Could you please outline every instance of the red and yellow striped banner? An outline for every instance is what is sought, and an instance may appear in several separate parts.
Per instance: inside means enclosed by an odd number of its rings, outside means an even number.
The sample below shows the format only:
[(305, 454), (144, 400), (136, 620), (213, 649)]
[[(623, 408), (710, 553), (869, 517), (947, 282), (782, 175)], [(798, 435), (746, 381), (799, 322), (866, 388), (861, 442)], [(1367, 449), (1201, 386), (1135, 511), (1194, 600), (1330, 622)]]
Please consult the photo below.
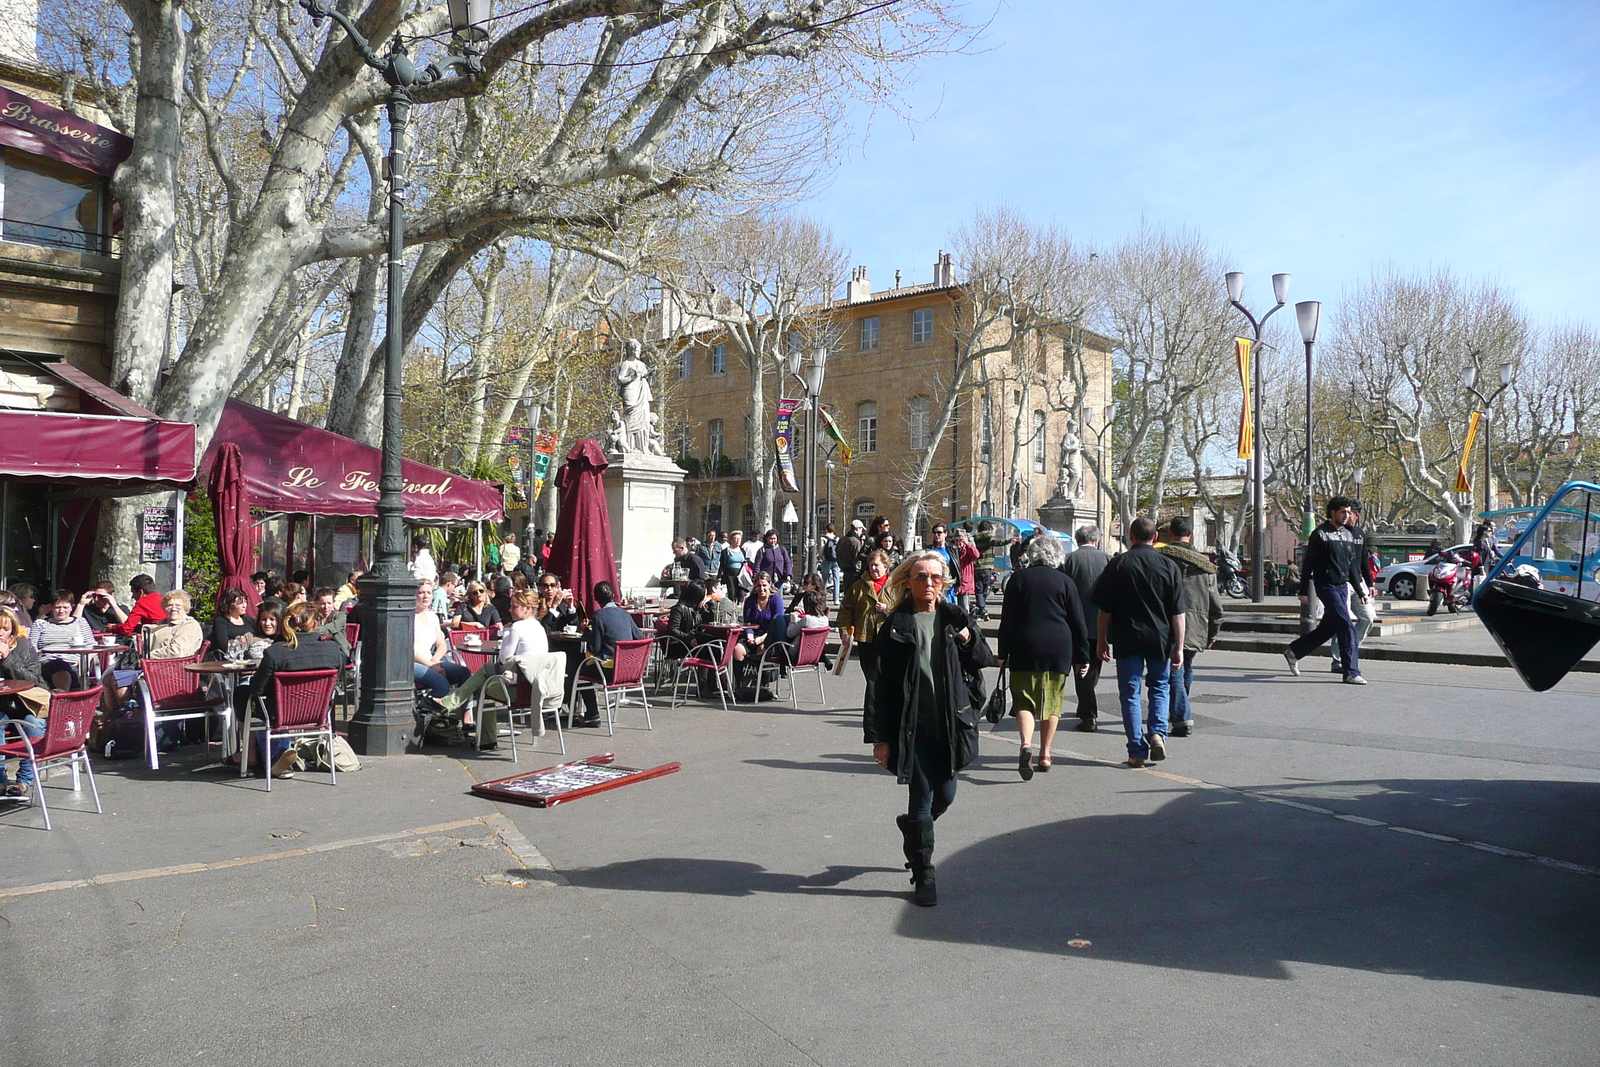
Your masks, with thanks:
[(1235, 337), (1236, 354), (1242, 389), (1243, 402), (1239, 421), (1238, 444), (1238, 459), (1253, 459), (1255, 449), (1255, 431), (1253, 420), (1251, 361), (1253, 341), (1247, 338)]
[(1474, 443), (1476, 433), (1482, 413), (1477, 411), (1472, 411), (1462, 455), (1458, 466), (1455, 485), (1455, 492), (1471, 492), (1472, 489), (1468, 475), (1468, 466)]

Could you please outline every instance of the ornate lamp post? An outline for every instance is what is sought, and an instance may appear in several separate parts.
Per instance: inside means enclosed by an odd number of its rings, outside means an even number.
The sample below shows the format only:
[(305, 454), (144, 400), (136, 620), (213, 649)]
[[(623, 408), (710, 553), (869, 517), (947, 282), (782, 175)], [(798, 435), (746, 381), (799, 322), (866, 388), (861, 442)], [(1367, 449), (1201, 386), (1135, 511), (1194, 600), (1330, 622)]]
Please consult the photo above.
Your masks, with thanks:
[(787, 360), (788, 372), (801, 384), (806, 402), (806, 452), (802, 468), (802, 492), (806, 509), (802, 522), (803, 554), (805, 565), (802, 575), (812, 574), (817, 566), (818, 524), (814, 499), (817, 477), (817, 432), (819, 424), (818, 407), (823, 386), (829, 353), (827, 345), (819, 345), (812, 351), (809, 363), (804, 360), (804, 353), (797, 348), (789, 352)]
[[(411, 102), (410, 89), (440, 80), (445, 75), (436, 63), (419, 70), (411, 61), (398, 34), (386, 55), (378, 56), (350, 19), (329, 0), (298, 0), (316, 25), (326, 16), (339, 23), (367, 65), (381, 72), (389, 90), (386, 98), (390, 131), (389, 162), (387, 314), (380, 493), (376, 507), (378, 524), (374, 565), (358, 585), (365, 614), (362, 629), (362, 673), (357, 711), (349, 724), (349, 742), (359, 754), (382, 756), (403, 752), (415, 722), (412, 659), (415, 582), (407, 570), (401, 453), (403, 351), (402, 326), (406, 133)], [(482, 71), (480, 44), (486, 39), (491, 0), (448, 0), (452, 27), (465, 45), (463, 58), (451, 58), (445, 65), (463, 67), (470, 78)]]
[(1225, 277), (1230, 304), (1244, 315), (1251, 325), (1255, 344), (1252, 353), (1252, 420), (1258, 440), (1250, 468), (1253, 536), (1252, 547), (1253, 555), (1250, 587), (1252, 603), (1264, 602), (1266, 515), (1264, 493), (1264, 461), (1259, 439), (1261, 431), (1262, 379), (1259, 349), (1263, 328), (1272, 315), (1285, 306), (1291, 277), (1288, 273), (1275, 274), (1271, 277), (1276, 304), (1258, 319), (1241, 303), (1244, 278), (1243, 272), (1228, 272)]
[(1487, 512), (1493, 508), (1490, 483), (1491, 469), (1490, 426), (1492, 405), (1512, 381), (1512, 365), (1508, 362), (1500, 364), (1500, 386), (1486, 397), (1475, 388), (1477, 377), (1477, 368), (1469, 366), (1464, 373), (1464, 387), (1483, 405), (1484, 457), (1484, 479), (1483, 486), (1484, 498), (1483, 511)]
[(1305, 460), (1306, 496), (1303, 533), (1307, 538), (1316, 528), (1316, 519), (1312, 478), (1312, 442), (1313, 426), (1312, 393), (1313, 350), (1320, 317), (1320, 301), (1304, 301), (1296, 304), (1297, 321), (1304, 345), (1306, 368), (1305, 416), (1306, 421), (1305, 440), (1306, 447)]

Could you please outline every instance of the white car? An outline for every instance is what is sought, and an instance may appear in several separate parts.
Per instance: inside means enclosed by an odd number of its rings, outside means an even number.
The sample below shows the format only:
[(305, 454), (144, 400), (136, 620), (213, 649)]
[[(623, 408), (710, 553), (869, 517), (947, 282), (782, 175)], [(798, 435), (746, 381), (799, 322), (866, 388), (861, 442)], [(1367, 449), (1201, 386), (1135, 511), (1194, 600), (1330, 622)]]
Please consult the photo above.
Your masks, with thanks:
[[(1388, 595), (1401, 600), (1412, 599), (1426, 593), (1428, 575), (1438, 561), (1438, 554), (1429, 554), (1423, 560), (1389, 565), (1379, 571), (1376, 583), (1379, 595)], [(1458, 554), (1473, 548), (1469, 543), (1452, 546), (1449, 550)]]

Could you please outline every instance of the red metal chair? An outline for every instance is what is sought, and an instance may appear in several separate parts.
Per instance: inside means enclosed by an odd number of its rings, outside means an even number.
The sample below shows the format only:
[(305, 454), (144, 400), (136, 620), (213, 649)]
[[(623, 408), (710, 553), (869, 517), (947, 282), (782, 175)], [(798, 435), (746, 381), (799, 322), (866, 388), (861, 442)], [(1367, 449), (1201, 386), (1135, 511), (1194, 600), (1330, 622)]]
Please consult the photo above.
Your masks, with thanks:
[(152, 771), (159, 768), (159, 755), (156, 740), (156, 725), (164, 722), (221, 717), (224, 738), (228, 737), (232, 719), (232, 708), (225, 696), (216, 694), (204, 675), (184, 670), (186, 664), (200, 664), (206, 651), (203, 646), (201, 651), (191, 656), (171, 659), (140, 659), (139, 700), (145, 717), (146, 747)]
[(360, 680), (361, 649), (360, 642), (361, 627), (359, 623), (347, 622), (345, 626), (346, 637), (350, 647), (350, 661), (341, 672), (340, 686), (350, 713), (353, 714)]
[(21, 723), (11, 720), (0, 721), (0, 742), (4, 739), (6, 727), (14, 727), (20, 740), (0, 744), (0, 760), (15, 756), (31, 763), (34, 775), (32, 797), (36, 798), (46, 830), (52, 829), (43, 787), (44, 779), (42, 769), (54, 763), (67, 762), (72, 771), (72, 788), (75, 793), (81, 789), (80, 768), (87, 774), (97, 813), (104, 814), (88, 757), (87, 745), (91, 726), (102, 695), (102, 687), (96, 686), (86, 690), (53, 693), (44, 734), (36, 743), (23, 732)]
[[(271, 676), (275, 708), (268, 709), (262, 693), (255, 693), (253, 699), (259, 709), (260, 723), (253, 718), (246, 725), (243, 748), (240, 761), (240, 777), (248, 776), (250, 733), (265, 733), (265, 747), (270, 760), (273, 738), (312, 736), (324, 736), (328, 744), (330, 783), (336, 785), (336, 773), (332, 751), (335, 736), (331, 719), (333, 699), (340, 672), (337, 668), (276, 672)], [(269, 764), (266, 775), (267, 791), (271, 791), (271, 769)]]
[[(588, 689), (600, 694), (605, 701), (609, 735), (614, 736), (615, 712), (621, 705), (627, 693), (637, 690), (643, 703), (648, 729), (653, 729), (644, 680), (654, 642), (650, 637), (616, 642), (612, 666), (607, 675), (607, 668), (591, 654), (587, 656), (583, 665), (574, 675), (568, 699), (569, 728), (571, 728), (573, 710), (576, 706), (576, 695), (580, 690)], [(593, 669), (599, 676), (584, 676), (587, 669)], [(612, 703), (613, 693), (617, 698), (616, 707)]]
[(827, 628), (801, 630), (796, 646), (783, 645), (764, 648), (758, 666), (758, 687), (769, 672), (781, 678), (783, 673), (780, 667), (786, 667), (790, 683), (792, 707), (799, 708), (794, 676), (801, 673), (813, 673), (819, 683), (819, 702), (826, 702), (821, 662), (830, 633)]
[(729, 699), (738, 704), (733, 676), (734, 654), (742, 629), (729, 629), (726, 640), (722, 642), (710, 641), (694, 647), (678, 663), (678, 668), (674, 677), (671, 707), (680, 707), (680, 688), (685, 671), (706, 670), (711, 671), (717, 683), (719, 696), (724, 711), (728, 710)]

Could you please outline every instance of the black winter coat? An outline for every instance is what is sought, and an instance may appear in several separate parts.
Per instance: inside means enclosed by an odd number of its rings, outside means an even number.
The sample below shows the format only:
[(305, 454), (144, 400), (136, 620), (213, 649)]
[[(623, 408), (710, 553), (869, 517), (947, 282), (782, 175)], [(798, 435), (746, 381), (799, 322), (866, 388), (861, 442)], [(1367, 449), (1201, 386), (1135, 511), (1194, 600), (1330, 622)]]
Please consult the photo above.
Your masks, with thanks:
[[(874, 677), (869, 680), (864, 718), (864, 742), (870, 744), (885, 742), (890, 745), (890, 766), (901, 785), (910, 781), (918, 689), (920, 676), (916, 660), (916, 625), (909, 599), (902, 602), (881, 625), (874, 642), (877, 659)], [(976, 633), (962, 609), (943, 600), (936, 603), (937, 627), (934, 670), (942, 672), (949, 705), (940, 709), (950, 744), (952, 772), (958, 771), (970, 762), (978, 750), (977, 713), (970, 702), (962, 661), (963, 648), (955, 635), (963, 629)]]
[(1074, 581), (1059, 569), (1036, 564), (1015, 572), (1007, 585), (998, 632), (998, 654), (1011, 670), (1069, 673), (1074, 664), (1090, 664), (1090, 640)]

